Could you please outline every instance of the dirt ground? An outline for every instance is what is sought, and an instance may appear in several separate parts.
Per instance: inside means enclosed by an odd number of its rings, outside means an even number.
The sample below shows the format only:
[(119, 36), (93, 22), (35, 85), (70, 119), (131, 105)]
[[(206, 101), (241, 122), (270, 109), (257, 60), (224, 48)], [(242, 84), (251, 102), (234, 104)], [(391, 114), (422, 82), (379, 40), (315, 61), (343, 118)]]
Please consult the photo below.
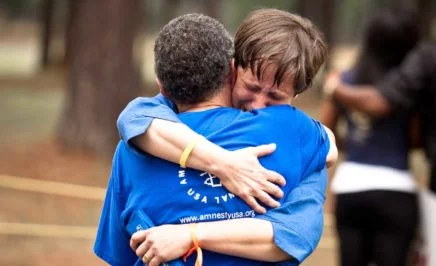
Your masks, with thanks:
[[(101, 199), (82, 198), (69, 195), (60, 195), (49, 189), (54, 184), (70, 184), (83, 185), (102, 190), (106, 186), (111, 164), (110, 158), (99, 158), (89, 154), (68, 151), (56, 142), (55, 134), (57, 121), (61, 112), (64, 89), (62, 75), (50, 73), (46, 73), (35, 78), (26, 80), (0, 79), (0, 84), (5, 84), (0, 91), (0, 155), (0, 196), (2, 204), (0, 206), (0, 265), (105, 265), (92, 252), (96, 226), (98, 222), (102, 203)], [(329, 221), (325, 234), (327, 239), (322, 241), (320, 247), (304, 265), (320, 265), (319, 261), (323, 261), (322, 265), (334, 265), (334, 235)], [(306, 106), (313, 105), (316, 94), (300, 99), (299, 103)], [(34, 188), (23, 178), (28, 178), (32, 180), (43, 181)], [(67, 232), (78, 229), (77, 234)], [(19, 185), (10, 186), (12, 181)], [(311, 113), (317, 113), (313, 107)]]
[[(2, 204), (0, 206), (0, 265), (105, 265), (92, 253), (92, 247), (101, 209), (102, 197), (93, 198), (89, 195), (77, 197), (73, 188), (72, 195), (58, 195), (56, 189), (49, 190), (54, 185), (50, 182), (42, 182), (31, 188), (25, 186), (27, 178), (38, 181), (53, 181), (57, 184), (71, 184), (82, 185), (104, 192), (110, 169), (110, 158), (100, 158), (84, 153), (74, 153), (63, 148), (55, 140), (56, 124), (62, 107), (63, 89), (41, 89), (28, 84), (39, 84), (35, 82), (21, 82), (8, 81), (9, 89), (0, 89), (0, 151), (0, 196)], [(312, 256), (303, 265), (312, 266), (318, 265), (329, 266), (337, 265), (335, 233), (333, 227), (332, 206), (333, 196), (328, 194), (325, 207), (326, 213), (326, 223), (323, 238), (319, 246)], [(315, 90), (299, 98), (296, 105), (316, 117), (319, 97)], [(414, 168), (420, 182), (424, 184), (426, 171), (422, 164), (422, 154), (418, 153), (414, 157)], [(6, 181), (7, 177), (20, 183), (14, 187)], [(54, 81), (53, 86), (61, 86)]]
[[(99, 196), (106, 186), (111, 164), (110, 158), (100, 158), (84, 153), (74, 153), (65, 149), (56, 142), (55, 134), (57, 122), (61, 112), (65, 85), (62, 70), (55, 69), (42, 73), (35, 78), (0, 78), (0, 151), (0, 196), (2, 204), (0, 206), (0, 266), (21, 265), (105, 265), (92, 253), (92, 247), (101, 209), (102, 196), (93, 197), (94, 191)], [(307, 266), (330, 266), (337, 265), (335, 233), (333, 229), (332, 207), (333, 197), (329, 193), (325, 207), (327, 217), (323, 238), (317, 250), (303, 265)], [(296, 105), (315, 117), (317, 116), (319, 96), (317, 91), (309, 91), (297, 99)], [(421, 185), (425, 183), (426, 169), (423, 165), (422, 153), (418, 152), (413, 157), (415, 172)], [(74, 188), (70, 188), (70, 195), (60, 193), (62, 187), (69, 184), (82, 185), (92, 188), (88, 195), (77, 196)], [(22, 178), (44, 182), (34, 184)]]

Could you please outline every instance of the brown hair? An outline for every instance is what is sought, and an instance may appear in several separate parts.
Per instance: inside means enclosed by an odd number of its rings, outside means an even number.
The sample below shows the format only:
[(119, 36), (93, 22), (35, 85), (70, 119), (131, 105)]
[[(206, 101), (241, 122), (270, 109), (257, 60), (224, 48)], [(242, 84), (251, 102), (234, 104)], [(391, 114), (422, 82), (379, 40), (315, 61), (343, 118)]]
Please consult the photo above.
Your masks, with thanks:
[(308, 20), (300, 16), (276, 9), (260, 9), (251, 12), (238, 28), (235, 38), (235, 65), (244, 68), (249, 66), (258, 79), (261, 79), (266, 67), (272, 63), (277, 65), (277, 70), (274, 79), (274, 83), (279, 85), (283, 82), (285, 75), (293, 75), (294, 90), (296, 94), (301, 93), (311, 85), (312, 81), (326, 58), (327, 52), (327, 47), (323, 39), (322, 33)]

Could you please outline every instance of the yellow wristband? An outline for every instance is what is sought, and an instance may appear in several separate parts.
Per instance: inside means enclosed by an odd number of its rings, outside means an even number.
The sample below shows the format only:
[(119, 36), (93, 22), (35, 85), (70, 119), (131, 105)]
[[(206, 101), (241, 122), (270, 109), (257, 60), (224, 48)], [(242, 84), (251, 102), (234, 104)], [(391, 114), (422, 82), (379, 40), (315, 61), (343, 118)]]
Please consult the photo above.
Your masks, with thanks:
[(196, 145), (203, 137), (202, 135), (197, 135), (186, 147), (182, 153), (180, 158), (179, 163), (182, 168), (186, 168), (186, 164), (187, 160), (192, 152)]

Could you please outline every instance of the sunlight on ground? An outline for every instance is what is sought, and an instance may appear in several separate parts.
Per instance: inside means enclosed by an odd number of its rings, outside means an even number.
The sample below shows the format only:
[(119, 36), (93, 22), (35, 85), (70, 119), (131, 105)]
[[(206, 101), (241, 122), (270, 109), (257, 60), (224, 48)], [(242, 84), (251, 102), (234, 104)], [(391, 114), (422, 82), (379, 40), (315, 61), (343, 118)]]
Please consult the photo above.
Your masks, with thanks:
[(23, 88), (8, 88), (0, 90), (0, 124), (2, 129), (0, 132), (0, 142), (6, 141), (11, 137), (26, 140), (50, 137), (53, 133), (61, 111), (63, 95), (63, 90), (31, 90)]
[(13, 76), (28, 76), (32, 75), (37, 71), (39, 58), (38, 55), (38, 50), (35, 43), (30, 41), (18, 44), (13, 46), (9, 46), (5, 47), (5, 45), (0, 45), (0, 58), (3, 58), (0, 61), (0, 72), (2, 75)]

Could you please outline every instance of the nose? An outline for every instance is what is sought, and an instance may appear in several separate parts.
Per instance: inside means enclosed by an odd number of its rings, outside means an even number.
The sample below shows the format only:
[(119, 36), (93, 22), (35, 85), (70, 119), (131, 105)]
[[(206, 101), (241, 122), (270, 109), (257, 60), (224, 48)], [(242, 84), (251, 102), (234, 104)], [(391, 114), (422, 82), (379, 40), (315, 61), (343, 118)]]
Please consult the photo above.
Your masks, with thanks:
[(259, 109), (267, 107), (267, 102), (265, 98), (261, 95), (257, 95), (250, 104), (250, 108), (253, 109)]

